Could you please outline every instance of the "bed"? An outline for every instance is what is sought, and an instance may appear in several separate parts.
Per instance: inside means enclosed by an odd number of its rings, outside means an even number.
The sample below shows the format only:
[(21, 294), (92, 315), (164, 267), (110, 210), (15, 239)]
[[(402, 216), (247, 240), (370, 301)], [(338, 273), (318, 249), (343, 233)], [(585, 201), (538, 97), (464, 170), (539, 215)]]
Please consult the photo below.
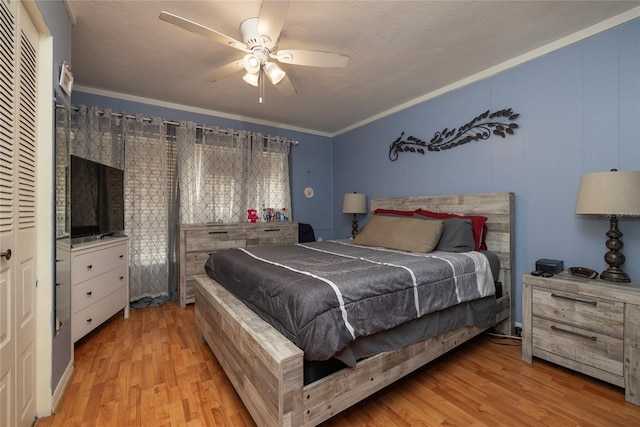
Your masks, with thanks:
[[(256, 423), (261, 426), (313, 426), (322, 422), (484, 331), (486, 327), (463, 326), (442, 334), (393, 350), (383, 352), (357, 361), (353, 367), (346, 368), (309, 383), (304, 383), (304, 352), (275, 328), (270, 325), (221, 285), (206, 275), (196, 277), (195, 302), (195, 319), (198, 332), (208, 344)], [(482, 215), (487, 217), (486, 246), (500, 259), (500, 271), (496, 280), (502, 284), (502, 296), (497, 299), (496, 329), (505, 334), (513, 331), (511, 298), (514, 279), (512, 265), (513, 243), (513, 193), (508, 193), (475, 194), (376, 199), (371, 200), (371, 211), (381, 208), (403, 210), (427, 209), (431, 211), (470, 215)]]

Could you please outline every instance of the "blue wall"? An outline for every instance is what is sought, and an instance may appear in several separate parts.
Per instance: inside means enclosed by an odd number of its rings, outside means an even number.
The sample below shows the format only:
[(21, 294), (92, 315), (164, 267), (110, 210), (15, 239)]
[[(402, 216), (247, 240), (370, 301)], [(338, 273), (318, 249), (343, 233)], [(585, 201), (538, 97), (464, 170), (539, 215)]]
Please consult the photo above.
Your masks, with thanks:
[[(289, 130), (201, 114), (143, 103), (75, 91), (72, 96), (72, 103), (76, 105), (82, 104), (111, 110), (115, 112), (139, 113), (150, 118), (156, 116), (171, 121), (186, 120), (209, 126), (216, 126), (280, 136), (299, 141), (298, 145), (292, 146), (291, 184), (293, 221), (312, 224), (317, 237), (327, 239), (332, 237), (333, 226), (331, 222), (332, 216), (331, 160), (331, 138)], [(304, 196), (304, 189), (310, 185), (315, 191), (314, 197), (309, 199)]]
[[(59, 103), (69, 104), (69, 99), (60, 89), (58, 85), (61, 67), (64, 61), (70, 64), (71, 56), (71, 24), (64, 5), (62, 1), (40, 1), (36, 2), (52, 36), (53, 52), (52, 98), (56, 98)], [(56, 390), (59, 383), (72, 358), (71, 322), (67, 321), (52, 339), (52, 361), (51, 384), (52, 390)], [(52, 310), (51, 326), (54, 322), (55, 310)], [(54, 177), (52, 177), (51, 195), (55, 194), (53, 186)], [(51, 270), (54, 276), (54, 265)], [(52, 252), (54, 242), (52, 237)], [(53, 150), (53, 143), (49, 149)], [(52, 301), (53, 308), (56, 302)], [(52, 279), (51, 284), (56, 282)], [(52, 206), (54, 201), (52, 196)], [(52, 155), (53, 160), (56, 157)]]
[[(351, 217), (340, 212), (342, 194), (355, 191), (365, 193), (369, 198), (418, 195), (509, 191), (515, 193), (515, 222), (516, 320), (521, 321), (521, 275), (532, 271), (536, 258), (564, 259), (565, 267), (581, 265), (601, 271), (607, 266), (603, 259), (608, 219), (576, 216), (574, 210), (580, 176), (585, 173), (611, 170), (640, 170), (640, 18), (629, 22), (486, 79), (363, 126), (334, 138), (333, 153), (334, 235), (338, 237), (350, 235)], [(429, 152), (425, 155), (402, 153), (394, 163), (388, 159), (388, 147), (402, 132), (429, 141), (435, 132), (464, 124), (485, 110), (498, 110), (508, 107), (520, 114), (516, 135), (504, 139), (496, 137), (441, 152)], [(640, 219), (622, 219), (620, 223), (627, 262), (623, 267), (635, 281), (640, 281)]]
[(56, 94), (60, 96), (67, 102), (69, 101), (65, 94), (59, 88), (58, 83), (63, 62), (71, 63), (71, 37), (72, 29), (70, 20), (63, 2), (61, 1), (51, 1), (37, 0), (37, 4), (46, 23), (53, 37), (53, 66), (52, 87)]

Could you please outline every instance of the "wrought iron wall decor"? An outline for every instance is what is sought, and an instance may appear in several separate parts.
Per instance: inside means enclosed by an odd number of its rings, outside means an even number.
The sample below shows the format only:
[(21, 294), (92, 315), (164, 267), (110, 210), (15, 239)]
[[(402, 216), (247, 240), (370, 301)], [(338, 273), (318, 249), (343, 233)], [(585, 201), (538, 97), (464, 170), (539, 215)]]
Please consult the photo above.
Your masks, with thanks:
[(401, 134), (390, 146), (389, 153), (389, 157), (391, 161), (397, 160), (399, 153), (404, 152), (417, 153), (425, 155), (425, 151), (440, 151), (453, 148), (467, 143), (471, 141), (485, 140), (494, 135), (500, 136), (504, 138), (508, 135), (514, 135), (514, 130), (520, 127), (514, 122), (520, 115), (513, 112), (511, 108), (507, 108), (492, 113), (488, 110), (476, 117), (468, 123), (463, 125), (457, 129), (455, 128), (450, 129), (446, 128), (440, 132), (436, 132), (429, 143), (413, 136), (409, 136), (404, 140), (404, 130)]

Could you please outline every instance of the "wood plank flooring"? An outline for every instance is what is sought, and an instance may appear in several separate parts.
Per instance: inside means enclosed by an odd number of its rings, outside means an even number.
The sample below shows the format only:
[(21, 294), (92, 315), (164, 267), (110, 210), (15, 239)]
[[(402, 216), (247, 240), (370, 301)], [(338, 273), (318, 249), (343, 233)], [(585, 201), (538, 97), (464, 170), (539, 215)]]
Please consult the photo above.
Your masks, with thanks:
[[(56, 414), (37, 421), (36, 427), (120, 426), (251, 426), (255, 425), (206, 344), (200, 343), (194, 327), (193, 304), (181, 310), (176, 302), (164, 306), (131, 311), (130, 319), (124, 319), (120, 313), (76, 344), (74, 375)], [(537, 359), (530, 365), (521, 361), (521, 349), (517, 342), (480, 336), (468, 343), (322, 424), (323, 427), (430, 426), (640, 426), (640, 407), (624, 402), (624, 390)]]

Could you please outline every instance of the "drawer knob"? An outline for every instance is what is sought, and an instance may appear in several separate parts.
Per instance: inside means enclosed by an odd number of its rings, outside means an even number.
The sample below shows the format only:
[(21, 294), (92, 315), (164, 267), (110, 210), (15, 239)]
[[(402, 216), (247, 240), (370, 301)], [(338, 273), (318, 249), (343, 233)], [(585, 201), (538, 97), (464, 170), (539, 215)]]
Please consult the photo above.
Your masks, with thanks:
[(122, 253), (120, 256), (119, 254), (119, 258), (122, 258), (120, 259), (124, 258), (124, 256)]
[(558, 327), (554, 325), (551, 325), (550, 329), (554, 330), (577, 336), (583, 338), (589, 339), (593, 341), (597, 341), (597, 337), (584, 334), (561, 328)]
[(91, 296), (92, 295), (92, 291), (90, 291), (86, 293), (88, 295), (86, 296)]
[(91, 323), (92, 322), (92, 318), (90, 318), (86, 320), (87, 323)]
[(122, 280), (124, 279), (124, 276), (120, 276), (119, 279)]
[(92, 269), (92, 265), (88, 265), (87, 268), (87, 269), (91, 270), (89, 269)]
[(565, 299), (573, 301), (580, 302), (597, 306), (597, 301), (590, 300), (579, 298), (561, 295), (556, 294), (552, 292), (551, 297)]

